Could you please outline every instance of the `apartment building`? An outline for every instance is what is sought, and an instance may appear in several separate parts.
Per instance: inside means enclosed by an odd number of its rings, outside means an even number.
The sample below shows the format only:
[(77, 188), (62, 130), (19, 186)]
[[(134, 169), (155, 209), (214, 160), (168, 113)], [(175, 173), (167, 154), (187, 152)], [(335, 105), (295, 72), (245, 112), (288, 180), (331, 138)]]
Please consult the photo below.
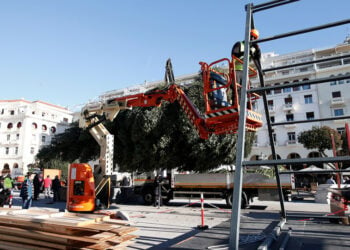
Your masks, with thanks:
[(72, 121), (72, 113), (65, 108), (40, 101), (14, 100), (0, 100), (0, 169), (4, 172), (10, 170), (12, 175), (25, 174), (32, 165), (35, 164), (35, 157), (41, 147), (50, 144), (55, 135), (63, 132), (69, 125)]
[[(281, 85), (292, 82), (297, 82), (343, 75), (349, 75), (349, 79), (325, 82), (320, 84), (310, 85), (306, 84), (301, 86), (284, 88), (276, 90), (269, 91), (267, 96), (268, 102), (269, 112), (272, 124), (277, 123), (328, 118), (337, 118), (350, 115), (350, 59), (338, 59), (324, 62), (267, 72), (264, 79), (267, 86)], [(345, 131), (345, 123), (350, 121), (345, 119), (334, 119), (326, 121), (313, 122), (273, 126), (273, 136), (278, 157), (284, 159), (315, 157), (320, 156), (316, 150), (307, 150), (297, 141), (297, 137), (300, 132), (311, 129), (314, 126), (328, 126), (342, 133)], [(310, 61), (350, 54), (350, 40), (348, 37), (343, 43), (330, 48), (318, 49), (312, 49), (304, 51), (280, 55), (272, 53), (267, 53), (263, 55), (262, 65), (264, 69)], [(252, 151), (248, 158), (251, 160), (264, 158), (267, 159), (272, 159), (267, 128), (265, 124), (257, 133), (257, 137)], [(260, 112), (264, 113), (262, 100), (259, 100), (257, 107)], [(330, 150), (325, 152), (332, 157), (332, 153)]]

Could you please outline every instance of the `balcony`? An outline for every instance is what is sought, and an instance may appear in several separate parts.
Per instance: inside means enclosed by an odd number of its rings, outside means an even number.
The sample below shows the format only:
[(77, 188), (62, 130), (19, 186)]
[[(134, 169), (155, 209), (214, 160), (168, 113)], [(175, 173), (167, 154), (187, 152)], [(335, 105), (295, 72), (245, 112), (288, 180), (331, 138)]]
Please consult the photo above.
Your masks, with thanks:
[(286, 146), (292, 146), (297, 145), (297, 141), (295, 140), (289, 140), (287, 141), (286, 142)]
[[(295, 128), (296, 126), (296, 124), (285, 124), (284, 127), (288, 129), (289, 128)], [(289, 121), (287, 122), (291, 122), (293, 121)]]
[(344, 105), (344, 98), (342, 97), (335, 97), (337, 98), (332, 98), (331, 101), (331, 106), (340, 106)]
[(287, 103), (283, 105), (283, 111), (292, 111), (293, 109), (293, 104), (291, 103)]

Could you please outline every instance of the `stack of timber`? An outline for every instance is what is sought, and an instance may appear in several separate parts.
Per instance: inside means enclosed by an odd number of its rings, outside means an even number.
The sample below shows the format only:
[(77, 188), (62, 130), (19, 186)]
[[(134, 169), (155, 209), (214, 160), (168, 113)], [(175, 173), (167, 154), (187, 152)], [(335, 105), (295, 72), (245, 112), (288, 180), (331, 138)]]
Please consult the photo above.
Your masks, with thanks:
[(136, 236), (129, 233), (136, 231), (138, 229), (127, 224), (127, 222), (110, 218), (110, 216), (91, 214), (82, 214), (53, 211), (49, 209), (18, 209), (0, 208), (0, 249), (4, 249), (8, 250), (15, 249), (122, 249), (129, 245)]

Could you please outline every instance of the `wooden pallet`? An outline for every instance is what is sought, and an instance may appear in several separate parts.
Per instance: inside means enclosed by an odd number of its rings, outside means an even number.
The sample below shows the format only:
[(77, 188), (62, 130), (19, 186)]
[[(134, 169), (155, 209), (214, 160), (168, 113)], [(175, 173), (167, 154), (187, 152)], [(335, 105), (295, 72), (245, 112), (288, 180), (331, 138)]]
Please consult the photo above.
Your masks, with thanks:
[(0, 208), (0, 249), (122, 249), (127, 245), (131, 243), (136, 236), (129, 233), (136, 231), (137, 229), (115, 219), (111, 219), (110, 216), (90, 214), (82, 214), (62, 212), (51, 211), (43, 209), (4, 209)]

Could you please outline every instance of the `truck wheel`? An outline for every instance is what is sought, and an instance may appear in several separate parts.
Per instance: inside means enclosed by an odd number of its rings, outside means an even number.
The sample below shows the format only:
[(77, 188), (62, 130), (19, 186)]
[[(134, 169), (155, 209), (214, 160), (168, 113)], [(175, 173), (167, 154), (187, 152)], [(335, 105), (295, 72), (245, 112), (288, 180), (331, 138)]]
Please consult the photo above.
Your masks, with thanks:
[(152, 205), (154, 202), (155, 196), (154, 198), (153, 190), (149, 189), (148, 189), (144, 191), (143, 194), (143, 199), (146, 205)]
[[(242, 191), (241, 208), (243, 209), (248, 207), (249, 205), (249, 203), (246, 193)], [(226, 199), (226, 203), (229, 208), (232, 208), (232, 204), (233, 192), (231, 192), (227, 194)]]

